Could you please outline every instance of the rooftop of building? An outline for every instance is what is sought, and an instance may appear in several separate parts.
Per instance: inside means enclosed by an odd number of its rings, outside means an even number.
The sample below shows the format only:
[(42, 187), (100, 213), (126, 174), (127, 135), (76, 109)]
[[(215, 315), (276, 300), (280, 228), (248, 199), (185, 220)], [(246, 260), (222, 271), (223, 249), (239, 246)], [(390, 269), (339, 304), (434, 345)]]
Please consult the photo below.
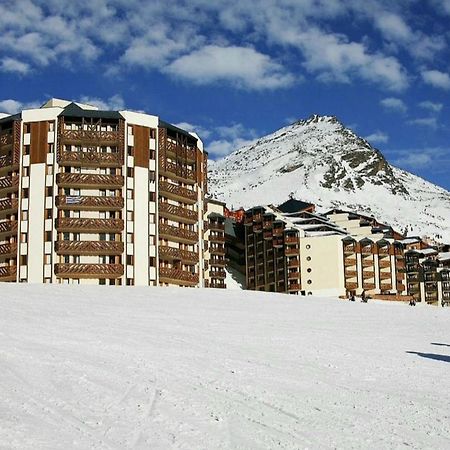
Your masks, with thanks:
[(301, 212), (307, 209), (314, 208), (316, 208), (314, 204), (309, 203), (299, 200), (292, 198), (290, 198), (290, 199), (281, 204), (277, 206), (277, 209), (281, 211), (286, 214)]

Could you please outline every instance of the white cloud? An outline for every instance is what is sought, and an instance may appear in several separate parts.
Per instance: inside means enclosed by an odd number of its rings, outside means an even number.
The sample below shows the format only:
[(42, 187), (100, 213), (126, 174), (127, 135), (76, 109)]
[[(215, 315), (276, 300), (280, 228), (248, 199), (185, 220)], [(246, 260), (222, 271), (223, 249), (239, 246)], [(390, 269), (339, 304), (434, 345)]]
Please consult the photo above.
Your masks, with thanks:
[(436, 70), (426, 70), (421, 73), (423, 79), (425, 83), (435, 87), (444, 89), (449, 91), (450, 87), (450, 77), (447, 73)]
[(0, 71), (5, 72), (17, 73), (23, 75), (28, 73), (30, 69), (30, 68), (29, 64), (23, 62), (13, 58), (9, 57), (6, 57), (2, 59), (0, 66)]
[(22, 102), (17, 100), (11, 99), (0, 100), (0, 112), (10, 114), (15, 114), (25, 109), (30, 109), (37, 108), (43, 103), (38, 101), (26, 102)]
[(423, 101), (419, 103), (419, 105), (420, 107), (431, 111), (437, 113), (438, 113), (442, 110), (443, 106), (443, 104), (441, 103), (437, 103), (430, 101)]
[(268, 56), (258, 52), (252, 48), (232, 46), (226, 47), (214, 45), (208, 45), (187, 55), (182, 56), (170, 64), (167, 68), (167, 72), (178, 78), (186, 79), (196, 84), (208, 84), (218, 82), (228, 82), (240, 88), (256, 90), (282, 88), (292, 85), (295, 78), (290, 74), (279, 64), (275, 62)]
[(442, 173), (446, 171), (450, 163), (450, 148), (436, 147), (429, 148), (399, 150), (392, 152), (397, 155), (393, 162), (393, 164), (400, 167), (404, 167), (408, 169), (420, 169), (427, 168), (437, 173)]
[(200, 138), (202, 141), (209, 138), (210, 137), (212, 132), (204, 127), (202, 126), (196, 125), (186, 122), (182, 122), (174, 124), (175, 126), (189, 132), (193, 132), (197, 134)]
[(365, 137), (366, 140), (371, 143), (387, 143), (389, 139), (389, 136), (385, 133), (379, 130)]
[(438, 127), (438, 123), (436, 117), (429, 117), (425, 118), (419, 118), (413, 119), (408, 121), (408, 124), (412, 125), (416, 125), (430, 128), (435, 129)]
[(121, 110), (125, 109), (125, 104), (123, 99), (121, 95), (116, 94), (105, 100), (97, 97), (83, 96), (80, 97), (79, 102), (87, 104), (98, 107), (101, 110), (110, 110), (114, 111)]
[(392, 97), (388, 97), (380, 101), (380, 103), (384, 108), (395, 112), (399, 112), (404, 113), (407, 111), (407, 107), (405, 103), (401, 99)]

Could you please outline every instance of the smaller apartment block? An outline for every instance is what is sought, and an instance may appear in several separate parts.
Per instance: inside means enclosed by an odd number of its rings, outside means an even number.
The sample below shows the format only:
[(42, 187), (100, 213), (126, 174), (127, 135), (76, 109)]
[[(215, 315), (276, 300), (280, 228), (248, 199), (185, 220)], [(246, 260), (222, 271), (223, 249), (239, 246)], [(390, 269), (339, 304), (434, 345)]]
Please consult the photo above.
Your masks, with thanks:
[(306, 295), (310, 294), (346, 297), (351, 294), (358, 295), (364, 293), (375, 298), (394, 300), (412, 299), (435, 304), (449, 304), (449, 277), (450, 255), (437, 252), (419, 239), (406, 239), (387, 225), (379, 223), (375, 219), (349, 212), (333, 210), (323, 216), (304, 209), (305, 203), (291, 200), (277, 207), (259, 206), (246, 210), (245, 217), (246, 277), (248, 289), (282, 292)]

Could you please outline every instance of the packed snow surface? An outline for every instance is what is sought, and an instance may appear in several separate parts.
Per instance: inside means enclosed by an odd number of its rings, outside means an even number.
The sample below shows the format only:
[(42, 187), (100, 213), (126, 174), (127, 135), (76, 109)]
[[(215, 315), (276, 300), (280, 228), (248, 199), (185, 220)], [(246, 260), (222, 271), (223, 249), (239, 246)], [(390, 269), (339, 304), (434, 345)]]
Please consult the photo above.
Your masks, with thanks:
[(257, 449), (399, 448), (450, 449), (450, 308), (443, 308), (374, 302), (366, 304), (339, 300), (252, 292), (197, 289), (2, 285), (0, 325), (0, 448), (7, 449)]

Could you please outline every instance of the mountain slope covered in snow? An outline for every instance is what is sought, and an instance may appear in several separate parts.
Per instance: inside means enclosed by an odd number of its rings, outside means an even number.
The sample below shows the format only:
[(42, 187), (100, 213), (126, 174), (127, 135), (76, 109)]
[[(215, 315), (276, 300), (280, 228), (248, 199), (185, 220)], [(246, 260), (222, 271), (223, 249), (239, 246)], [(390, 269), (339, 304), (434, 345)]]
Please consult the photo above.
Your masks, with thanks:
[(332, 449), (440, 449), (449, 448), (450, 437), (448, 376), (450, 353), (448, 328), (450, 309), (375, 302), (365, 303), (257, 292), (201, 289), (5, 284), (2, 288), (0, 323), (0, 449), (156, 449)]
[(280, 204), (292, 195), (298, 199), (314, 203), (322, 210), (334, 208), (348, 209), (370, 215), (393, 226), (400, 231), (407, 230), (409, 235), (426, 235), (438, 237), (440, 241), (450, 242), (450, 192), (408, 172), (391, 166), (380, 152), (339, 122), (335, 117), (314, 115), (307, 120), (299, 121), (260, 139), (256, 142), (240, 149), (221, 160), (211, 163), (209, 176), (211, 193), (220, 200), (226, 201), (229, 206), (235, 208), (240, 206), (249, 207), (261, 204)]

